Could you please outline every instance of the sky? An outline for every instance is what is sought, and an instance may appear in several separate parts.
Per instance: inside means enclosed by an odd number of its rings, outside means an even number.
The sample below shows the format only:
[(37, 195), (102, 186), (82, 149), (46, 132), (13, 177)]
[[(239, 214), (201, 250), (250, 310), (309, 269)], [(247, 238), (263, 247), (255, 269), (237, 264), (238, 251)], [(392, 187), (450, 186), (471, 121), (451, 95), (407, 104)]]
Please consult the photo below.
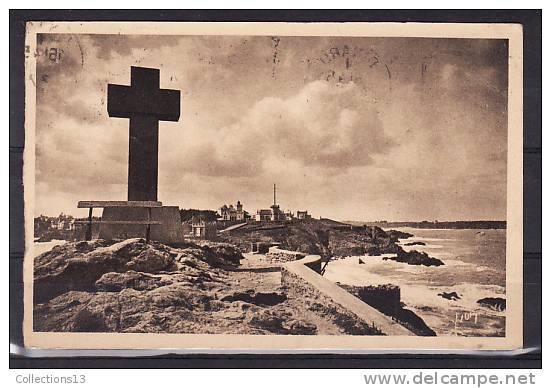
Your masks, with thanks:
[(108, 117), (106, 106), (107, 83), (129, 85), (131, 65), (160, 68), (161, 88), (181, 90), (181, 114), (178, 122), (159, 122), (159, 201), (184, 208), (214, 209), (240, 200), (251, 214), (272, 204), (272, 184), (277, 184), (278, 202), (283, 210), (308, 210), (311, 214), (340, 220), (391, 221), (506, 219), (507, 121), (507, 42), (502, 40), (466, 39), (331, 37), (79, 35), (63, 34), (39, 34), (38, 52), (57, 50), (60, 56), (37, 56), (36, 169), (36, 214), (57, 215), (61, 212), (83, 217), (87, 210), (75, 208), (79, 200), (127, 200), (128, 119)]

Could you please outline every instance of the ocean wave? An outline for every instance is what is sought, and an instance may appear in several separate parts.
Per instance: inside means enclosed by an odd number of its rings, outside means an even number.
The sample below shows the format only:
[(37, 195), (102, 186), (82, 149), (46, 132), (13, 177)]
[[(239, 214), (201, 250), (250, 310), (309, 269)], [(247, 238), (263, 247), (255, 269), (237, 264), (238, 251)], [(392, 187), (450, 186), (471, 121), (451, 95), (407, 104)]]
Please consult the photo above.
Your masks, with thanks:
[[(387, 254), (371, 256), (352, 256), (337, 261), (340, 262), (345, 262), (349, 265), (356, 266), (361, 259), (365, 268), (377, 269), (391, 271), (396, 271), (414, 274), (425, 273), (448, 273), (452, 268), (464, 271), (470, 271), (478, 273), (485, 272), (500, 273), (499, 269), (490, 267), (483, 265), (463, 261), (456, 258), (451, 254), (447, 253), (434, 255), (438, 258), (444, 259), (444, 266), (432, 266), (412, 265), (405, 263), (392, 260), (383, 260), (386, 258), (396, 257), (396, 254)], [(452, 260), (446, 257), (454, 257)]]
[(426, 241), (460, 241), (460, 239), (454, 238), (437, 238), (433, 237), (413, 236), (415, 237), (410, 237), (406, 239), (399, 239), (400, 243), (404, 242), (419, 241), (425, 242)]
[[(382, 259), (392, 255), (367, 256), (350, 257), (329, 263), (324, 276), (334, 282), (358, 286), (369, 285), (393, 284), (400, 287), (402, 302), (418, 314), (440, 335), (450, 335), (453, 329), (457, 335), (496, 335), (503, 332), (505, 312), (496, 312), (477, 303), (479, 299), (490, 297), (505, 297), (505, 286), (481, 284), (476, 282), (463, 282), (447, 285), (433, 284), (429, 281), (419, 279), (415, 274), (426, 273), (433, 273), (437, 279), (439, 273), (445, 274), (450, 271), (467, 271), (482, 268), (486, 271), (490, 268), (456, 260), (448, 260), (445, 266), (433, 267), (415, 266)], [(484, 323), (475, 328), (468, 326), (458, 329), (455, 320), (464, 313), (478, 314), (484, 319)], [(455, 292), (459, 295), (460, 299), (456, 300), (448, 300), (437, 294)], [(364, 264), (359, 264), (359, 259), (363, 260)]]
[(477, 272), (482, 272), (486, 271), (493, 272), (500, 272), (498, 269), (489, 267), (487, 266), (471, 263), (456, 259), (451, 259), (453, 260), (446, 260), (445, 264), (449, 267), (467, 267)]

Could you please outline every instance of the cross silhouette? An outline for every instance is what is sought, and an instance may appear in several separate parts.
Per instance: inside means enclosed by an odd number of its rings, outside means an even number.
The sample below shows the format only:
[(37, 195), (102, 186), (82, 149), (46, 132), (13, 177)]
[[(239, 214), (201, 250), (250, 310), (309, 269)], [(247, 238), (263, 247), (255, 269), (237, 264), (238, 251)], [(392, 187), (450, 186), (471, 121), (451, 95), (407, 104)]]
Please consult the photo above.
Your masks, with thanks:
[(110, 117), (130, 118), (129, 143), (128, 181), (128, 201), (157, 201), (158, 169), (158, 136), (159, 120), (168, 121), (178, 121), (180, 114), (180, 90), (160, 89), (160, 69), (137, 67), (131, 66), (131, 86), (108, 84), (107, 99), (107, 109)]

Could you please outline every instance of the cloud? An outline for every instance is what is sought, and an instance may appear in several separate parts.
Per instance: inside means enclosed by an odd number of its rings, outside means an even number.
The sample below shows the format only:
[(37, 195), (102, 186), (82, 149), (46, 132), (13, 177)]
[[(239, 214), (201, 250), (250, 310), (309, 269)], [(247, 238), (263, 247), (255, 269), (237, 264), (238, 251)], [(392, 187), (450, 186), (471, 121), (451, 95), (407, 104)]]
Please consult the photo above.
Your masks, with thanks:
[(308, 208), (313, 214), (342, 219), (414, 219), (503, 218), (506, 207), (507, 135), (507, 48), (506, 41), (397, 38), (281, 37), (276, 49), (271, 37), (201, 36), (160, 37), (44, 34), (39, 45), (63, 49), (62, 61), (54, 62), (42, 56), (37, 58), (37, 211), (75, 213), (75, 202), (82, 199), (126, 199), (128, 144), (128, 120), (108, 117), (105, 105), (106, 83), (129, 84), (131, 65), (161, 68), (161, 87), (182, 90), (180, 121), (160, 123), (159, 164), (159, 197), (164, 203), (190, 207), (216, 208), (225, 202), (241, 200), (249, 211), (271, 204), (271, 183), (277, 183), (282, 206), (289, 209)]
[(150, 50), (157, 50), (164, 47), (173, 47), (178, 45), (180, 37), (167, 35), (162, 36), (146, 35), (119, 35), (121, 34), (97, 35), (93, 34), (88, 36), (94, 46), (97, 50), (97, 55), (99, 59), (107, 60), (115, 56), (127, 56), (131, 54), (133, 49), (137, 49), (145, 51)]
[(385, 133), (383, 125), (374, 106), (370, 106), (361, 89), (353, 83), (336, 85), (316, 80), (304, 86), (298, 93), (287, 98), (266, 97), (254, 104), (239, 121), (220, 129), (215, 139), (207, 139), (201, 144), (186, 152), (180, 165), (185, 170), (208, 176), (249, 176), (259, 174), (268, 158), (295, 161), (306, 167), (322, 167), (337, 173), (352, 167), (364, 166), (374, 163), (374, 157), (389, 151), (397, 143)]
[(50, 130), (37, 131), (36, 152), (37, 157), (36, 168), (37, 180), (47, 183), (58, 190), (81, 191), (106, 185), (126, 185), (127, 146), (121, 150), (119, 144), (123, 143), (128, 131), (117, 129), (118, 122), (101, 125), (79, 121), (69, 116), (46, 110), (43, 111), (44, 122), (41, 124)]

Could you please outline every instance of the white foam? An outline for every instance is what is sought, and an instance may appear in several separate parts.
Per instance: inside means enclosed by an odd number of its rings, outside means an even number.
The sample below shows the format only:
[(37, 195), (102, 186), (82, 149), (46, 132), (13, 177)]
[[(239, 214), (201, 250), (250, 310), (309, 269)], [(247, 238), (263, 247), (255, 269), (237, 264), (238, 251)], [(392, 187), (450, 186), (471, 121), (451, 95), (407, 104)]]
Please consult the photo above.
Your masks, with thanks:
[(43, 242), (34, 242), (34, 252), (35, 257), (39, 255), (52, 249), (54, 246), (59, 245), (66, 243), (66, 241), (64, 240), (60, 240), (52, 239), (51, 241)]
[(410, 237), (406, 239), (399, 239), (399, 242), (412, 242), (419, 241), (423, 242), (428, 241), (459, 241), (459, 239), (455, 238), (439, 238), (433, 237), (413, 236), (415, 237)]
[(430, 244), (420, 245), (408, 245), (407, 246), (405, 242), (401, 242), (397, 244), (399, 245), (406, 251), (416, 250), (429, 249), (440, 249), (444, 247), (441, 245), (434, 245)]
[[(439, 334), (444, 335), (449, 335), (450, 325), (456, 318), (456, 314), (467, 312), (474, 312), (482, 314), (488, 319), (499, 319), (504, 316), (504, 312), (493, 311), (478, 304), (477, 300), (487, 297), (504, 297), (506, 288), (496, 285), (486, 285), (475, 283), (460, 283), (447, 286), (439, 286), (431, 285), (429, 281), (420, 281), (408, 277), (407, 273), (420, 273), (430, 271), (450, 271), (450, 266), (454, 268), (473, 265), (459, 260), (452, 260), (451, 265), (436, 267), (415, 266), (388, 260), (383, 262), (382, 258), (392, 255), (382, 255), (366, 257), (351, 257), (330, 262), (324, 276), (333, 281), (356, 286), (371, 285), (393, 284), (400, 287), (402, 301), (424, 319), (427, 324)], [(445, 299), (437, 294), (444, 292), (455, 292), (462, 298), (456, 301)], [(482, 327), (474, 335), (490, 334), (497, 329), (490, 327)], [(473, 331), (472, 327), (463, 329)], [(366, 264), (359, 264), (360, 259)], [(382, 270), (386, 274), (381, 274)]]

